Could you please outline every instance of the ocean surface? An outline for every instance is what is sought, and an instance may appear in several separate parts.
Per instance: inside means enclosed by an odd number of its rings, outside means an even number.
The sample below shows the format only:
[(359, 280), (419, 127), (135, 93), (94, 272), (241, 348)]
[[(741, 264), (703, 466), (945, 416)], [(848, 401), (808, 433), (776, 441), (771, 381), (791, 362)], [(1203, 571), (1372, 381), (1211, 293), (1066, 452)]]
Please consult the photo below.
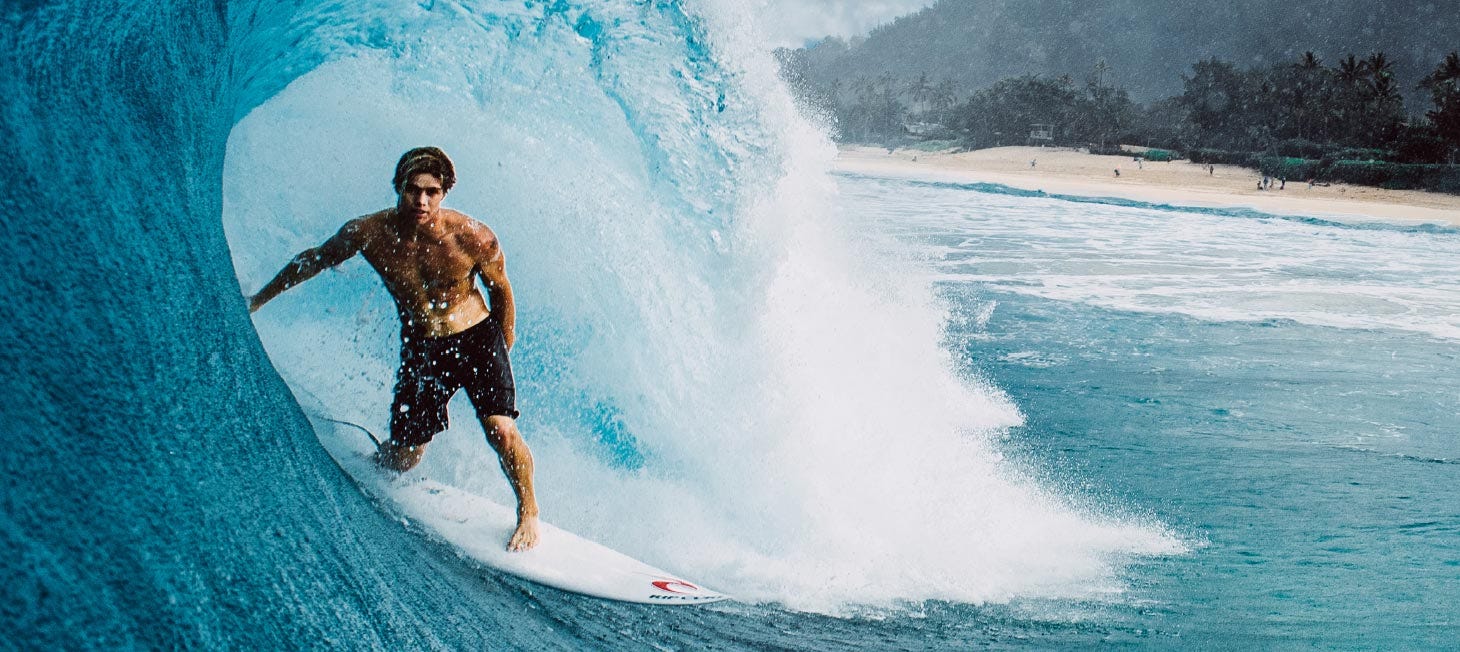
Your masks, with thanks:
[(1120, 642), (1242, 649), (1300, 646), (1371, 649), (1449, 648), (1460, 635), (1460, 342), (1460, 233), (1452, 228), (1158, 206), (1132, 206), (1090, 198), (1041, 198), (1006, 189), (848, 177), (841, 182), (846, 213), (864, 219), (870, 231), (895, 234), (899, 250), (917, 260), (949, 310), (944, 342), (966, 375), (991, 379), (1027, 415), (1003, 440), (1007, 454), (1053, 485), (1101, 505), (1151, 515), (1187, 546), (1183, 553), (1135, 561), (1126, 570), (1127, 588), (1113, 610), (1084, 622)]
[[(0, 648), (711, 649), (908, 649), (1148, 647), (1446, 648), (1460, 635), (1460, 231), (1200, 209), (833, 174), (830, 140), (793, 105), (750, 22), (756, 8), (730, 2), (374, 2), (12, 3), (0, 8), (0, 165), (13, 190), (0, 196), (4, 362), (0, 506)], [(444, 147), (461, 177), (445, 204), (488, 222), (502, 238), (520, 310), (514, 366), (545, 519), (737, 598), (696, 609), (621, 605), (553, 591), (481, 568), (369, 503), (318, 446), (306, 412), (383, 426), (397, 348), (394, 312), (378, 280), (358, 259), (281, 296), (250, 319), (243, 301), (298, 251), (324, 241), (344, 220), (389, 205), (395, 157), (423, 143)], [(511, 496), (462, 400), (418, 472), (506, 502)]]

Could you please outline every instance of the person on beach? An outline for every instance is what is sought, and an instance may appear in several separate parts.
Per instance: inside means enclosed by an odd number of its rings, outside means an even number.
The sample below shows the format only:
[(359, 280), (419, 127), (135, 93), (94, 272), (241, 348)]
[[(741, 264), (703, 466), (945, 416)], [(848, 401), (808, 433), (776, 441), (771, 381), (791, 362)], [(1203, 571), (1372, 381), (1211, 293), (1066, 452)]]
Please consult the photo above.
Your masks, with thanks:
[[(301, 252), (247, 302), (253, 313), (277, 295), (359, 254), (374, 268), (394, 300), (401, 325), (401, 358), (390, 413), (390, 437), (378, 447), (374, 460), (383, 468), (402, 473), (418, 464), (433, 437), (448, 427), (447, 402), (463, 387), (517, 497), (517, 525), (506, 546), (512, 552), (532, 548), (538, 540), (538, 511), (533, 484), (533, 458), (516, 425), (515, 390), (508, 354), (514, 342), (515, 306), (500, 242), (490, 228), (466, 215), (439, 205), (456, 180), (453, 164), (441, 149), (423, 146), (406, 152), (397, 163), (393, 184), (399, 200), (395, 206), (349, 221), (321, 246)], [(477, 286), (478, 277), (486, 289), (490, 304)]]

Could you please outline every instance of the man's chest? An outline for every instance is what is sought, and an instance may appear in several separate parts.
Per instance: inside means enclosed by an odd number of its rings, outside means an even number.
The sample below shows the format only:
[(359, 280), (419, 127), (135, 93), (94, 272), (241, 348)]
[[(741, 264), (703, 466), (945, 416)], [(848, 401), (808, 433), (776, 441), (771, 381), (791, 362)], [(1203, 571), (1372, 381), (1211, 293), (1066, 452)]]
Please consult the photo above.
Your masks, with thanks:
[(453, 284), (469, 280), (475, 268), (475, 261), (461, 249), (448, 243), (412, 242), (383, 242), (364, 247), (363, 255), (389, 285), (428, 287)]

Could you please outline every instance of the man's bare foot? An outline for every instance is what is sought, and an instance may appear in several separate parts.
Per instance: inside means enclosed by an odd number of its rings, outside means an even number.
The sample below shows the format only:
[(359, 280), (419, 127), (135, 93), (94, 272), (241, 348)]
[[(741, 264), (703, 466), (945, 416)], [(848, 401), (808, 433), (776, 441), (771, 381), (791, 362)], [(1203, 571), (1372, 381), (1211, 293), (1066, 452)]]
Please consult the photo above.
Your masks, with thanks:
[(533, 517), (520, 518), (516, 529), (507, 545), (507, 551), (512, 552), (522, 552), (534, 547), (538, 541), (538, 517)]

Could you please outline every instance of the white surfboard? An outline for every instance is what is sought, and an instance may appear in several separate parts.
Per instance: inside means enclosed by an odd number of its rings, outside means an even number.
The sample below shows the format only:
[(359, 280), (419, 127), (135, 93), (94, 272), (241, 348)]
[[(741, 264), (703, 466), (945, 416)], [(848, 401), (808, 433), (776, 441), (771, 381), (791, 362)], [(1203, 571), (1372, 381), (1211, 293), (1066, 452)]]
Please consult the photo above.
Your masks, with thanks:
[(550, 587), (594, 597), (636, 603), (670, 605), (701, 604), (725, 600), (726, 596), (541, 521), (537, 546), (525, 552), (507, 552), (504, 547), (516, 525), (515, 510), (478, 495), (428, 479), (383, 471), (369, 458), (374, 449), (363, 428), (349, 423), (310, 415), (321, 442), (343, 470), (370, 496), (389, 511), (419, 524), (467, 556), (490, 567)]

